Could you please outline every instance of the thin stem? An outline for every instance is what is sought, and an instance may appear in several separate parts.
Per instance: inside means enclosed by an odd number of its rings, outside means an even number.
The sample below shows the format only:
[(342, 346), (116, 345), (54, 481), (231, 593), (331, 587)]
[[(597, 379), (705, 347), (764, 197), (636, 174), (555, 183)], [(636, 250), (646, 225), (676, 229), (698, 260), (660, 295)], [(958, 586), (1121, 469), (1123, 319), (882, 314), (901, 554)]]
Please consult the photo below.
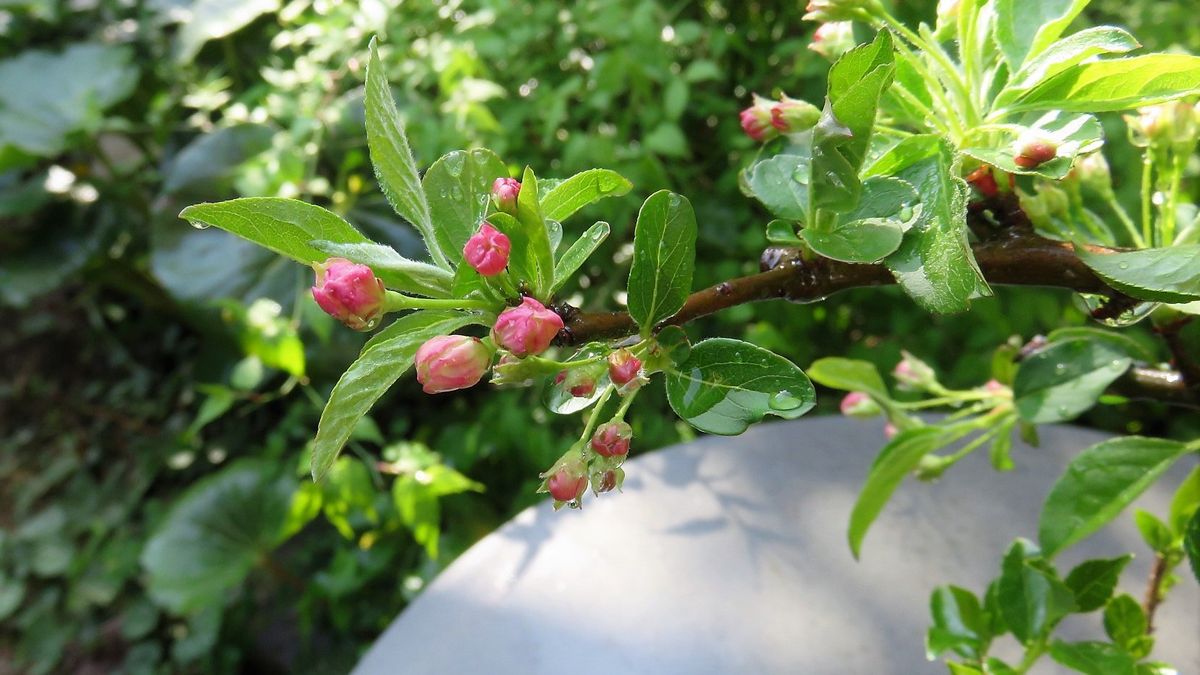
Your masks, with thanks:
[[(943, 108), (945, 117), (949, 124), (954, 139), (960, 144), (965, 135), (963, 128), (959, 121), (959, 113), (964, 111), (958, 111), (946, 96), (941, 79), (932, 73), (921, 59), (911, 51), (909, 47), (903, 43), (896, 43), (897, 48), (910, 57), (911, 63), (926, 81), (929, 90)], [(902, 86), (896, 90), (902, 90)], [(930, 119), (937, 119), (936, 116)]]
[(1169, 573), (1169, 564), (1167, 558), (1159, 552), (1155, 557), (1155, 561), (1148, 579), (1146, 592), (1143, 601), (1143, 608), (1147, 621), (1146, 635), (1153, 634), (1155, 613), (1162, 599), (1163, 593), (1162, 586)]
[(1169, 246), (1174, 242), (1180, 191), (1184, 171), (1189, 156), (1180, 152), (1175, 152), (1173, 159), (1172, 169), (1169, 180), (1169, 197), (1163, 218), (1161, 246)]
[(581, 443), (585, 453), (588, 451), (588, 441), (592, 436), (599, 423), (600, 414), (604, 406), (615, 391), (615, 386), (610, 384), (605, 389), (600, 397), (593, 406), (582, 435), (579, 442)]
[(624, 397), (613, 419), (621, 420), (623, 421), (627, 412), (640, 390), (641, 389), (636, 389), (624, 396)]
[[(884, 13), (882, 17), (885, 23), (899, 33), (915, 47), (922, 50), (936, 62), (946, 74), (949, 86), (958, 100), (961, 107), (960, 111), (968, 121), (977, 121), (978, 117), (969, 93), (958, 69), (938, 45), (932, 45), (888, 13)], [(918, 65), (926, 79), (930, 79), (931, 75), (918, 58), (914, 55), (913, 59)], [(897, 45), (910, 54), (907, 46)]]
[(485, 300), (452, 298), (448, 299), (420, 298), (405, 295), (392, 291), (387, 291), (385, 303), (385, 310), (391, 312), (412, 309), (443, 309), (462, 310), (473, 309), (495, 311), (495, 304)]
[(1135, 248), (1146, 248), (1146, 241), (1138, 230), (1136, 225), (1127, 212), (1117, 199), (1115, 191), (1108, 185), (1104, 191), (1104, 198), (1110, 209), (1117, 217), (1122, 226), (1123, 226)]
[(1148, 147), (1144, 155), (1141, 189), (1141, 206), (1143, 241), (1151, 246), (1155, 246), (1155, 236), (1152, 213), (1152, 194), (1153, 162), (1150, 149)]

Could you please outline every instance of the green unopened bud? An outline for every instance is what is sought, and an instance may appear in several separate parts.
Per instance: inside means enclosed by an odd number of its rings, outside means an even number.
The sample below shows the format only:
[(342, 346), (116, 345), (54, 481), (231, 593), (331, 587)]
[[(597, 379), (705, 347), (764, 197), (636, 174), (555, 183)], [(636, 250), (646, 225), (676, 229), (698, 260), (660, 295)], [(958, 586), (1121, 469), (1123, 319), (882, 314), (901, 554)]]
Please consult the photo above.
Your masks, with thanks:
[(827, 22), (850, 21), (857, 20), (866, 21), (880, 14), (884, 11), (878, 0), (811, 0), (806, 7), (806, 14), (801, 18), (808, 21)]
[(1074, 168), (1074, 175), (1086, 189), (1105, 194), (1112, 188), (1111, 173), (1109, 165), (1101, 152), (1095, 152), (1078, 159)]
[(816, 106), (803, 100), (793, 99), (784, 95), (781, 101), (771, 107), (771, 125), (783, 133), (794, 133), (812, 128), (816, 125), (820, 118), (822, 112)]
[(1157, 105), (1140, 108), (1137, 115), (1127, 115), (1125, 118), (1129, 129), (1131, 142), (1137, 147), (1148, 147), (1152, 145), (1172, 145), (1188, 151), (1195, 144), (1200, 133), (1200, 123), (1196, 109), (1190, 104), (1180, 101), (1175, 101)]
[(809, 49), (832, 61), (836, 61), (841, 56), (855, 47), (857, 43), (853, 34), (853, 27), (851, 21), (836, 21), (823, 24), (815, 31), (812, 42), (808, 45)]

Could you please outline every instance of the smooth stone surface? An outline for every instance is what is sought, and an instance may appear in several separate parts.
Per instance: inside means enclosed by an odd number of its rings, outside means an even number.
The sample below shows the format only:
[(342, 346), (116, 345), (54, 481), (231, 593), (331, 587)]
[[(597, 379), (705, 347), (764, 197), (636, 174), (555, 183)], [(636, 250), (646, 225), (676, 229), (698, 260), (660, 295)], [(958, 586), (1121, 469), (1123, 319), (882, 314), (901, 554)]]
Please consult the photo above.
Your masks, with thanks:
[[(935, 484), (906, 481), (866, 538), (861, 563), (851, 559), (844, 530), (857, 491), (882, 442), (881, 424), (827, 417), (760, 425), (738, 438), (709, 437), (629, 461), (624, 493), (589, 500), (582, 511), (553, 512), (548, 502), (529, 509), (460, 557), (394, 622), (359, 664), (355, 673), (627, 674), (775, 673), (909, 675), (947, 672), (945, 665), (926, 661), (923, 651), (930, 593), (936, 585), (954, 583), (980, 593), (998, 573), (1002, 554), (1016, 536), (1034, 539), (1042, 501), (1072, 455), (1105, 436), (1069, 427), (1044, 427), (1041, 449), (1015, 444), (1016, 471), (999, 475), (990, 468), (984, 451), (975, 453)], [(1200, 673), (1200, 592), (1184, 563), (1180, 583), (1158, 612), (1156, 657), (1174, 664), (1181, 674)], [(1141, 599), (1152, 556), (1140, 541), (1129, 510), (1108, 528), (1064, 553), (1058, 564), (1063, 573), (1084, 558), (1137, 553), (1119, 588)], [(1161, 514), (1189, 467), (1182, 462), (1137, 504)], [(1070, 620), (1059, 633), (1071, 640), (1103, 637), (1099, 612)], [(1063, 672), (1046, 657), (1034, 673)], [(1018, 654), (1008, 637), (998, 656)]]

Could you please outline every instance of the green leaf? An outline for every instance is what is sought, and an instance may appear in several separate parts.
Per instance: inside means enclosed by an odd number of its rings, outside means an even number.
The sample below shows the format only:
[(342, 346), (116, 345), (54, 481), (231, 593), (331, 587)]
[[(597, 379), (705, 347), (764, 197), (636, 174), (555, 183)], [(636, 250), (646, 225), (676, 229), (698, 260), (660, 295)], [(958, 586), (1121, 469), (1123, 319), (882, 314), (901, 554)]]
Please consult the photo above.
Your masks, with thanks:
[[(1103, 144), (1103, 128), (1094, 116), (1051, 111), (1046, 113), (1032, 113), (1021, 120), (1021, 124), (1011, 125), (989, 135), (990, 145), (983, 147), (970, 147), (962, 149), (962, 153), (1006, 172), (1021, 175), (1033, 175), (1055, 180), (1062, 180), (1068, 175), (1077, 157), (1098, 150)], [(1057, 144), (1057, 153), (1055, 158), (1033, 168), (1026, 168), (1016, 165), (1014, 147), (1019, 138), (1031, 129), (1054, 140)]]
[(1133, 358), (1151, 362), (1155, 361), (1157, 357), (1153, 351), (1137, 340), (1125, 333), (1085, 326), (1071, 326), (1053, 330), (1045, 336), (1049, 343), (1063, 342), (1074, 339), (1083, 339), (1103, 342)]
[(1106, 388), (1129, 368), (1132, 362), (1129, 356), (1105, 342), (1080, 338), (1054, 343), (1020, 363), (1013, 387), (1015, 405), (1022, 418), (1033, 423), (1045, 423), (1069, 420), (1092, 407)]
[(1115, 645), (1099, 642), (1085, 642), (1071, 643), (1055, 640), (1050, 647), (1050, 655), (1056, 662), (1073, 670), (1090, 675), (1136, 675), (1136, 666), (1134, 658)]
[(1183, 539), (1183, 545), (1194, 575), (1199, 583), (1200, 581), (1200, 510), (1193, 514), (1193, 515), (1186, 528)]
[(489, 209), (492, 184), (496, 178), (508, 176), (507, 167), (494, 153), (486, 149), (474, 149), (467, 151), (454, 151), (438, 159), (426, 172), (421, 182), (423, 192), (427, 200), (437, 246), (453, 266), (462, 262), (462, 253), (467, 241), (478, 229)]
[(611, 229), (608, 223), (602, 221), (596, 223), (587, 230), (560, 256), (555, 265), (554, 276), (554, 282), (551, 288), (551, 293), (555, 292), (570, 280), (595, 251), (607, 238)]
[(330, 255), (312, 244), (317, 240), (338, 243), (372, 243), (367, 238), (339, 216), (320, 207), (296, 200), (279, 198), (242, 198), (222, 202), (196, 204), (186, 208), (178, 215), (198, 227), (215, 226), (282, 255), (307, 265), (325, 261)]
[(808, 369), (808, 375), (819, 384), (830, 388), (847, 391), (863, 391), (877, 400), (890, 400), (890, 394), (883, 380), (874, 364), (868, 361), (847, 359), (838, 357), (830, 357), (816, 360)]
[(1139, 299), (1170, 303), (1185, 303), (1200, 300), (1200, 243), (1109, 254), (1095, 253), (1081, 247), (1075, 247), (1079, 258), (1105, 282), (1117, 290)]
[(1035, 58), (1031, 59), (1022, 66), (996, 98), (993, 107), (1001, 108), (1044, 80), (1097, 55), (1129, 52), (1141, 46), (1133, 36), (1123, 29), (1111, 26), (1098, 26), (1083, 30), (1053, 44)]
[(452, 469), (440, 464), (433, 464), (422, 469), (420, 479), (414, 474), (406, 474), (399, 476), (393, 485), (392, 497), (403, 524), (412, 531), (415, 540), (424, 547), (430, 558), (437, 559), (439, 552), (439, 543), (441, 524), (439, 498), (468, 491), (483, 491), (483, 486)]
[(743, 174), (743, 182), (750, 195), (762, 203), (771, 213), (780, 218), (803, 222), (807, 219), (807, 212), (809, 200), (809, 162), (798, 155), (781, 154), (756, 163)]
[(1155, 515), (1142, 509), (1136, 509), (1134, 515), (1134, 521), (1145, 543), (1154, 551), (1158, 553), (1165, 553), (1175, 545), (1175, 537), (1170, 527)]
[(953, 651), (960, 656), (969, 659), (978, 659), (985, 645), (990, 642), (991, 636), (981, 604), (974, 594), (967, 590), (956, 586), (943, 586), (934, 590), (930, 602), (933, 624), (927, 633), (926, 642), (927, 658), (932, 661), (938, 659), (947, 651)]
[(1077, 65), (1048, 79), (1021, 96), (1007, 109), (1011, 112), (1026, 110), (1056, 110), (1091, 113), (1118, 111), (1160, 103), (1200, 93), (1200, 57), (1174, 54), (1153, 54), (1143, 56), (1097, 61)]
[(948, 662), (947, 665), (951, 675), (985, 675), (983, 671), (975, 667), (955, 662)]
[(341, 257), (372, 268), (388, 287), (409, 293), (437, 298), (450, 297), (454, 277), (444, 269), (427, 263), (411, 260), (402, 256), (389, 246), (375, 243), (340, 243), (321, 240), (309, 242), (315, 248), (331, 256)]
[(1114, 518), (1153, 483), (1180, 457), (1187, 452), (1187, 446), (1172, 441), (1132, 436), (1108, 440), (1085, 450), (1074, 458), (1047, 498), (1039, 522), (1039, 540), (1047, 556), (1051, 556), (1093, 533)]
[(1049, 632), (1060, 619), (1075, 609), (1072, 591), (1041, 561), (1036, 547), (1030, 542), (1018, 539), (1004, 557), (998, 587), (998, 602), (1006, 624), (1015, 637), (1023, 644), (1029, 644)]
[(558, 184), (542, 198), (542, 208), (546, 218), (560, 222), (571, 216), (578, 210), (603, 198), (621, 196), (632, 190), (632, 183), (614, 171), (603, 169), (591, 169), (574, 175)]
[(797, 236), (796, 229), (794, 222), (785, 220), (776, 219), (770, 221), (767, 226), (765, 234), (767, 239), (770, 243), (791, 246), (801, 246), (804, 242)]
[(156, 602), (176, 613), (188, 613), (210, 605), (222, 605), (225, 593), (241, 583), (258, 563), (283, 541), (283, 527), (296, 486), (294, 479), (278, 475), (273, 466), (246, 460), (233, 464), (195, 483), (179, 498), (148, 541), (141, 555), (141, 562), (148, 576), (148, 591)]
[(669, 403), (674, 411), (695, 428), (708, 433), (724, 435), (737, 435), (769, 414), (789, 420), (799, 417), (815, 406), (815, 390), (803, 371), (782, 357), (751, 344), (732, 339), (716, 338), (703, 341), (693, 346), (687, 360), (675, 370), (667, 371), (666, 387)]
[(1149, 625), (1148, 620), (1138, 601), (1128, 594), (1123, 594), (1112, 599), (1106, 606), (1103, 619), (1105, 631), (1115, 644), (1125, 649), (1136, 647), (1140, 640), (1146, 636)]
[(1189, 519), (1200, 509), (1200, 465), (1198, 465), (1187, 476), (1174, 495), (1171, 504), (1169, 514), (1169, 523), (1172, 530), (1178, 537), (1185, 532)]
[(1029, 58), (1036, 56), (1054, 42), (1091, 0), (995, 0), (995, 37), (1011, 72), (1020, 70), (1023, 63)]
[(839, 261), (855, 263), (871, 263), (879, 261), (897, 250), (904, 236), (904, 230), (920, 213), (919, 196), (911, 185), (899, 179), (875, 176), (863, 183), (860, 198), (856, 207), (840, 216), (839, 221), (831, 227), (810, 225), (800, 232), (801, 237), (817, 254)]
[(377, 179), (383, 193), (395, 211), (413, 225), (422, 236), (435, 264), (446, 269), (451, 269), (450, 259), (434, 227), (429, 205), (422, 187), (415, 161), (378, 52), (376, 39), (372, 38), (369, 49), (370, 53), (366, 71), (365, 105), (365, 118), (369, 153)]
[(280, 0), (195, 0), (191, 5), (187, 14), (188, 19), (181, 22), (176, 38), (176, 59), (178, 63), (185, 64), (193, 60), (200, 50), (208, 41), (232, 35), (251, 23), (264, 14), (278, 11), (281, 5)]
[[(532, 286), (534, 296), (542, 300), (548, 301), (549, 290), (554, 282), (554, 253), (557, 243), (551, 232), (551, 227), (556, 221), (547, 221), (543, 215), (538, 189), (538, 180), (531, 168), (526, 167), (521, 180), (522, 188), (519, 192), (516, 219), (521, 229), (521, 243), (514, 239), (510, 256), (510, 272), (513, 258), (518, 258), (525, 274), (522, 278)], [(561, 240), (561, 226), (558, 225), (557, 240)]]
[(453, 312), (418, 311), (400, 318), (369, 341), (356, 361), (351, 364), (334, 387), (321, 417), (312, 451), (311, 471), (315, 481), (320, 481), (331, 466), (361, 417), (365, 415), (379, 398), (411, 367), (416, 350), (427, 340), (435, 336), (448, 334), (477, 320), (474, 316)]
[(690, 292), (695, 263), (696, 219), (690, 203), (685, 197), (664, 190), (652, 194), (642, 206), (636, 222), (633, 259), (628, 282), (628, 310), (646, 336), (658, 322), (675, 314), (683, 305)]
[(1066, 576), (1065, 583), (1073, 593), (1078, 612), (1084, 613), (1094, 611), (1104, 606), (1112, 596), (1122, 571), (1133, 558), (1131, 553), (1117, 558), (1088, 560), (1078, 565)]
[(991, 295), (991, 291), (978, 267), (967, 239), (966, 218), (967, 185), (959, 176), (953, 149), (946, 140), (936, 136), (926, 135), (907, 138), (895, 146), (873, 164), (866, 175), (891, 175), (906, 181), (915, 187), (920, 196), (921, 206), (919, 217), (905, 234), (899, 249), (886, 258), (885, 262), (905, 292), (927, 311), (943, 313), (956, 313), (967, 311), (971, 298)]

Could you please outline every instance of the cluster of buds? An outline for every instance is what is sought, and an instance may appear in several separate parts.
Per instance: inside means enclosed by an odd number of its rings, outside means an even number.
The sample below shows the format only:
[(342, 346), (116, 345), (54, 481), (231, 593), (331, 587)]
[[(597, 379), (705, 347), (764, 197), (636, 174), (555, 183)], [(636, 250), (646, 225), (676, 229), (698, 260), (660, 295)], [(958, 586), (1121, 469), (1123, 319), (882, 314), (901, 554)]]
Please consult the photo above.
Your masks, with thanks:
[(1013, 162), (1022, 169), (1029, 170), (1035, 169), (1057, 157), (1059, 144), (1057, 140), (1044, 133), (1034, 130), (1028, 130), (1017, 139), (1013, 147)]
[(740, 112), (740, 122), (744, 131), (749, 137), (758, 142), (765, 142), (777, 137), (782, 133), (795, 133), (809, 129), (816, 125), (820, 117), (820, 110), (811, 104), (802, 100), (782, 96), (778, 102), (761, 97), (756, 94), (752, 96), (754, 104)]
[(1182, 101), (1177, 101), (1140, 108), (1137, 115), (1127, 115), (1125, 119), (1129, 129), (1131, 142), (1137, 147), (1164, 146), (1172, 146), (1182, 151), (1190, 151), (1200, 135), (1200, 103), (1195, 106)]
[(807, 48), (831, 61), (835, 61), (856, 46), (857, 42), (853, 34), (853, 24), (849, 21), (835, 21), (822, 24), (814, 33), (813, 39)]
[(614, 418), (595, 429), (585, 447), (574, 447), (566, 453), (548, 470), (542, 474), (543, 484), (540, 491), (549, 493), (554, 501), (555, 510), (567, 504), (573, 508), (580, 508), (583, 495), (589, 483), (596, 495), (620, 489), (625, 476), (622, 466), (630, 451), (633, 431), (629, 424), (618, 418)]
[(806, 7), (806, 13), (802, 18), (809, 21), (826, 22), (862, 20), (868, 20), (884, 11), (882, 6), (878, 0), (811, 0)]
[(354, 330), (368, 330), (376, 325), (384, 312), (386, 290), (383, 283), (367, 265), (357, 264), (343, 258), (330, 258), (325, 262), (314, 266), (316, 282), (312, 289), (313, 298), (321, 309)]

